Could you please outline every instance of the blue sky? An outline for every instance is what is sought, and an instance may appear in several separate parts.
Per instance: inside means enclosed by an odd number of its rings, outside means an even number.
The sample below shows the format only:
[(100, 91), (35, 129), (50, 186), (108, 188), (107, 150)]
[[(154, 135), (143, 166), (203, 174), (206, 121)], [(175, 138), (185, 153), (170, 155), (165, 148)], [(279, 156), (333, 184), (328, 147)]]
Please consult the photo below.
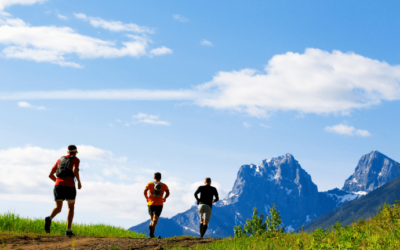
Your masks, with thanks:
[[(396, 12), (400, 3), (386, 0), (385, 5), (377, 1), (232, 1), (204, 1), (200, 2), (174, 1), (118, 1), (0, 0), (0, 103), (1, 125), (0, 157), (4, 163), (1, 200), (0, 211), (14, 210), (29, 216), (45, 216), (52, 206), (51, 181), (46, 177), (50, 169), (69, 143), (80, 145), (83, 181), (81, 214), (77, 214), (77, 221), (104, 222), (127, 227), (146, 220), (146, 206), (141, 197), (142, 190), (154, 171), (162, 171), (166, 184), (171, 183), (171, 202), (163, 215), (171, 216), (188, 208), (193, 203), (191, 191), (209, 175), (224, 194), (230, 190), (241, 165), (260, 162), (264, 159), (292, 153), (322, 191), (342, 186), (346, 178), (352, 174), (359, 158), (375, 149), (399, 161), (398, 111), (400, 95), (399, 36), (397, 30), (400, 19)], [(27, 196), (25, 189), (33, 193)]]

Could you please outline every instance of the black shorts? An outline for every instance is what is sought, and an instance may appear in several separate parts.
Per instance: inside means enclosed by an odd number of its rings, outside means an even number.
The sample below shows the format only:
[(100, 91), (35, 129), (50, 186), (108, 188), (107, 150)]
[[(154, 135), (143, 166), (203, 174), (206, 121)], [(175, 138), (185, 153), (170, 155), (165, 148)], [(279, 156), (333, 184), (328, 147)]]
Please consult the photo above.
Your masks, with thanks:
[(163, 207), (162, 205), (152, 205), (148, 206), (148, 212), (150, 216), (151, 216), (155, 215), (159, 217), (161, 214)]
[(75, 200), (76, 196), (76, 189), (75, 187), (59, 186), (55, 186), (54, 191), (54, 197), (55, 201), (60, 200)]

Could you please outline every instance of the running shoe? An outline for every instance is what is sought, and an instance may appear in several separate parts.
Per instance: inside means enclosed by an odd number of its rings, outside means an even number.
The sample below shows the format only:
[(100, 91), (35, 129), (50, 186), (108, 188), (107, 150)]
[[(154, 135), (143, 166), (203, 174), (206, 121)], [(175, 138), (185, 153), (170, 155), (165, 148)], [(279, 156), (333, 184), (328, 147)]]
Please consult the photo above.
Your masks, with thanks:
[(149, 226), (149, 229), (150, 233), (149, 234), (150, 238), (154, 238), (155, 236), (154, 235), (154, 231), (152, 230), (154, 230), (153, 226)]
[(71, 232), (73, 231), (67, 231), (66, 230), (65, 235), (71, 237), (76, 235)]
[(50, 217), (46, 217), (45, 220), (45, 229), (46, 233), (50, 233), (51, 222), (51, 218)]

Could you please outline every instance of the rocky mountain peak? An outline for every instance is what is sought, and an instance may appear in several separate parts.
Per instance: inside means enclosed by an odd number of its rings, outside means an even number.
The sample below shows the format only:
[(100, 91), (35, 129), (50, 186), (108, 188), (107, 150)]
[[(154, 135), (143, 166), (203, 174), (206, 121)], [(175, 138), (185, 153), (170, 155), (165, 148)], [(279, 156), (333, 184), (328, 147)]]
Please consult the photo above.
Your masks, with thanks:
[(342, 190), (350, 192), (361, 192), (359, 191), (369, 192), (381, 186), (390, 180), (400, 175), (400, 174), (396, 166), (396, 162), (385, 155), (376, 150), (375, 150), (370, 153), (362, 156), (358, 163), (358, 164), (353, 175), (350, 176), (345, 182)]
[[(300, 165), (291, 154), (287, 154), (277, 157), (264, 160), (259, 165), (252, 164), (246, 165), (242, 165), (239, 170), (238, 175), (233, 188), (226, 199), (221, 201), (220, 205), (226, 205), (235, 203), (248, 194), (259, 193), (259, 196), (265, 197), (265, 192), (271, 193), (272, 192), (277, 195), (282, 194), (294, 196), (301, 196), (309, 194), (318, 194), (317, 186), (312, 182), (311, 177)], [(256, 191), (253, 189), (256, 187)]]

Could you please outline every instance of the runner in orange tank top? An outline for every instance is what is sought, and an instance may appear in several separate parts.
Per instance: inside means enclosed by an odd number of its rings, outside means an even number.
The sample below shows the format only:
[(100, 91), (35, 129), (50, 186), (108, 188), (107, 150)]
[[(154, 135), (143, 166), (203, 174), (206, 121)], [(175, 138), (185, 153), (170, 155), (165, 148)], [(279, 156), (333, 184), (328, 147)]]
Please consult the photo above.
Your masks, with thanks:
[[(154, 234), (157, 223), (162, 211), (164, 203), (170, 194), (167, 184), (161, 183), (161, 173), (158, 172), (154, 174), (154, 182), (149, 182), (146, 186), (144, 193), (148, 206), (148, 210), (151, 220), (150, 219), (149, 234), (150, 238), (155, 238)], [(166, 193), (165, 197), (162, 196)]]

